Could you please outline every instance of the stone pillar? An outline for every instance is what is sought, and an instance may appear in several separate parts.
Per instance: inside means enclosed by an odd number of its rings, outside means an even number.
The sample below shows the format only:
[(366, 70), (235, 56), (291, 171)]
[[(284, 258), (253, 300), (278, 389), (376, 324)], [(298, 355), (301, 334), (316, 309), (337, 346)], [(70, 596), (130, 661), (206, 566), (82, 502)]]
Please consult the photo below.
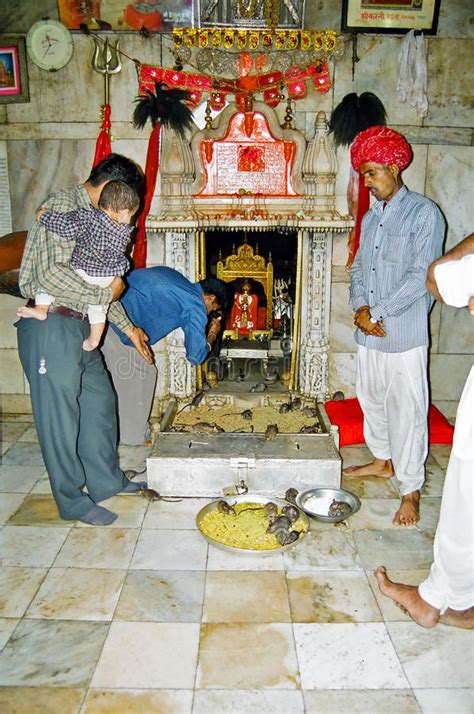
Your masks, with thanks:
[(162, 135), (161, 158), (160, 162), (161, 184), (161, 214), (169, 217), (173, 216), (188, 217), (191, 213), (191, 186), (194, 180), (195, 168), (189, 142), (175, 131), (163, 128)]
[(321, 233), (305, 231), (303, 246), (303, 273), (301, 277), (301, 290), (306, 299), (302, 300), (301, 311), (301, 329), (299, 371), (299, 391), (305, 395), (323, 401), (327, 399), (329, 391), (328, 369), (330, 293), (331, 271), (332, 231)]
[(303, 162), (303, 181), (306, 187), (303, 209), (308, 213), (324, 213), (335, 214), (335, 185), (337, 169), (337, 161), (335, 151), (329, 138), (326, 116), (324, 112), (319, 112), (316, 116), (314, 137), (308, 144)]

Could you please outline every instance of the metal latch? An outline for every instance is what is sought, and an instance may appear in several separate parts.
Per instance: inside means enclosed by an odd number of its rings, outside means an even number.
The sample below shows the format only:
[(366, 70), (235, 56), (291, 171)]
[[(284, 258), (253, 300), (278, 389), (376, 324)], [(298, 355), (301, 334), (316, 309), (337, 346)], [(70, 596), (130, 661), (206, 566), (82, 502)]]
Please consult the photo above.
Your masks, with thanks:
[(256, 467), (256, 458), (248, 458), (238, 457), (236, 458), (230, 458), (230, 467), (240, 469), (248, 469)]

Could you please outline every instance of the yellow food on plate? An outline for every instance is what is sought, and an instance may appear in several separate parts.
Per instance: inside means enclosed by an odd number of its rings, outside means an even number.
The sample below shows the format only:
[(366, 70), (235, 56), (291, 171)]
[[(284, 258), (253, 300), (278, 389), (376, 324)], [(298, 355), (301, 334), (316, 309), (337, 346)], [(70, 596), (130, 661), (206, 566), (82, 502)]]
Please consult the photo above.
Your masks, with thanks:
[[(269, 521), (264, 512), (264, 504), (260, 503), (245, 502), (232, 504), (237, 515), (223, 514), (216, 508), (204, 515), (199, 521), (199, 527), (203, 535), (221, 544), (237, 548), (251, 550), (267, 550), (278, 549), (282, 547), (273, 533), (266, 533)], [(291, 526), (292, 530), (298, 531), (301, 535), (307, 531), (307, 524), (300, 518)], [(278, 515), (281, 515), (281, 508), (278, 508)]]

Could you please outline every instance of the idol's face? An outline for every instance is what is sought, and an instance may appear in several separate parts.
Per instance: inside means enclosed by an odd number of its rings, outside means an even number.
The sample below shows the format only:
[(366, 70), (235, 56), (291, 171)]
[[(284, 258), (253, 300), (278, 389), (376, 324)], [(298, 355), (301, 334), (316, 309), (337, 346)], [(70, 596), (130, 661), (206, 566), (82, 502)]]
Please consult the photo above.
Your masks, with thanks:
[(380, 164), (372, 162), (361, 163), (360, 172), (364, 179), (364, 183), (374, 197), (378, 200), (388, 202), (396, 193), (402, 185), (399, 168), (396, 164), (388, 165)]

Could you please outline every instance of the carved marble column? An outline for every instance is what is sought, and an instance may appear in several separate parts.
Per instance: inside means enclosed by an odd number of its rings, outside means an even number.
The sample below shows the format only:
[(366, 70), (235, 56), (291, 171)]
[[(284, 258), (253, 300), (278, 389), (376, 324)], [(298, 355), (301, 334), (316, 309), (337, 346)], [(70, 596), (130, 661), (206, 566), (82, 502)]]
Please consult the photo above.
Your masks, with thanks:
[(306, 231), (303, 243), (303, 271), (301, 288), (303, 297), (301, 311), (301, 331), (299, 373), (299, 391), (305, 395), (322, 401), (326, 400), (329, 392), (328, 369), (330, 288), (331, 274), (332, 232), (314, 232)]
[[(184, 338), (182, 330), (178, 329), (171, 333), (167, 338), (168, 357), (167, 364), (168, 373), (167, 379), (169, 394), (181, 398), (189, 397), (196, 392), (196, 369), (186, 358), (186, 353), (184, 345)], [(195, 281), (195, 267), (196, 237), (194, 231), (184, 232), (167, 231), (165, 241), (166, 265), (178, 271), (191, 281)]]
[(191, 186), (194, 180), (195, 170), (193, 158), (188, 140), (172, 130), (164, 128), (162, 132), (162, 140), (160, 170), (161, 176), (161, 215), (169, 217), (175, 216), (186, 217), (191, 213)]

